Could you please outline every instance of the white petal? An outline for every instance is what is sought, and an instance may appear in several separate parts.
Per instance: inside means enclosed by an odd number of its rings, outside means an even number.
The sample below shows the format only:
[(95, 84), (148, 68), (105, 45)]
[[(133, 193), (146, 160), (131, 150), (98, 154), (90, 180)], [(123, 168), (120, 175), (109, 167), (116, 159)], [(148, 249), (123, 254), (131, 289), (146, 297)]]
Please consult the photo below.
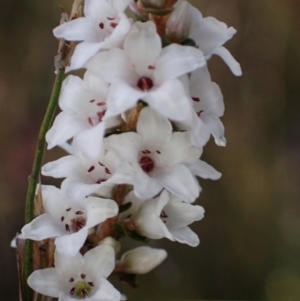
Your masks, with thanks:
[(105, 115), (105, 119), (109, 117), (118, 115), (126, 111), (131, 108), (136, 104), (138, 100), (142, 99), (146, 93), (133, 88), (123, 81), (119, 81), (115, 82), (111, 85), (107, 101), (107, 110)]
[(242, 75), (242, 71), (240, 65), (226, 48), (222, 46), (221, 46), (214, 49), (211, 54), (215, 54), (221, 57), (225, 62), (231, 70), (233, 74), (237, 76), (241, 76)]
[(170, 141), (167, 143), (160, 149), (161, 153), (160, 158), (162, 166), (164, 165), (171, 166), (181, 163), (194, 163), (199, 159), (202, 152), (201, 150), (193, 146), (190, 142), (190, 138), (188, 132), (175, 132), (172, 136)]
[(69, 294), (68, 292), (67, 294), (62, 292), (62, 293), (59, 294), (59, 298), (58, 301), (74, 301), (77, 299), (72, 298)]
[(149, 66), (155, 66), (155, 63), (161, 51), (162, 47), (161, 43), (161, 39), (156, 31), (156, 27), (154, 23), (150, 21), (145, 23), (139, 22), (135, 22), (126, 38), (124, 45), (124, 50), (127, 56), (132, 63), (135, 67), (136, 72), (141, 76), (148, 76), (153, 72), (149, 68)]
[(166, 205), (164, 209), (168, 217), (166, 220), (166, 225), (170, 231), (174, 229), (176, 229), (184, 227), (196, 221), (203, 219), (205, 210), (200, 206), (195, 205), (197, 206), (181, 202), (174, 201), (173, 202), (171, 197), (171, 201)]
[(113, 0), (113, 6), (117, 11), (121, 12), (125, 10), (128, 6), (130, 2), (130, 0)]
[(179, 229), (169, 231), (172, 233), (172, 234), (175, 240), (181, 243), (184, 243), (189, 245), (193, 247), (195, 247), (199, 245), (200, 241), (197, 235), (188, 227), (184, 227)]
[(84, 75), (83, 83), (86, 90), (90, 91), (104, 101), (105, 100), (106, 100), (109, 90), (109, 85), (105, 81), (91, 73), (91, 72), (86, 71)]
[(173, 44), (168, 46), (163, 49), (159, 58), (156, 64), (156, 68), (153, 74), (156, 84), (160, 84), (167, 80), (173, 79), (190, 72), (205, 65), (206, 61), (204, 57), (202, 52), (198, 49), (194, 47), (188, 46), (184, 46)]
[(155, 175), (156, 179), (160, 182), (160, 184), (168, 190), (175, 195), (179, 197), (186, 202), (190, 203), (194, 202), (197, 197), (198, 197), (200, 192), (200, 188), (198, 183), (192, 175), (188, 168), (181, 164), (172, 167), (168, 169), (160, 170), (157, 169)]
[(82, 183), (82, 181), (79, 181), (75, 179), (67, 179), (63, 181), (61, 188), (62, 190), (66, 195), (69, 199), (75, 202), (79, 201), (92, 194), (97, 194), (104, 197), (108, 197), (110, 195), (112, 188), (112, 186), (105, 182), (106, 183), (98, 184), (90, 184)]
[(107, 245), (100, 245), (90, 250), (84, 255), (84, 259), (86, 264), (86, 269), (87, 273), (92, 274), (95, 279), (98, 279), (103, 277), (106, 278), (110, 275), (113, 270), (115, 266), (115, 254), (114, 250), (111, 246)]
[(73, 178), (81, 178), (83, 174), (82, 165), (81, 167), (81, 162), (77, 157), (73, 156), (65, 156), (55, 161), (45, 164), (42, 169), (42, 174), (46, 176), (50, 176), (56, 178), (72, 177)]
[(162, 249), (157, 249), (151, 248), (147, 246), (142, 246), (129, 251), (123, 254), (121, 260), (123, 267), (123, 272), (131, 274), (145, 274), (149, 272), (155, 268), (159, 265), (165, 260), (167, 256), (167, 252)]
[(29, 286), (36, 291), (41, 294), (52, 297), (56, 298), (59, 297), (60, 292), (64, 291), (64, 287), (60, 278), (55, 269), (56, 268), (46, 268), (48, 269), (38, 270), (34, 271), (29, 277), (27, 281)]
[(88, 0), (85, 1), (84, 10), (85, 16), (91, 20), (97, 23), (98, 23), (104, 18), (108, 16), (109, 12), (113, 12), (113, 8), (111, 4), (111, 1)]
[(82, 17), (77, 19), (66, 22), (57, 27), (53, 30), (54, 36), (58, 38), (64, 38), (65, 40), (72, 41), (100, 42), (101, 40), (101, 32), (96, 24), (84, 17)]
[(73, 276), (73, 277), (83, 270), (84, 268), (85, 263), (83, 259), (83, 256), (79, 253), (78, 253), (71, 257), (69, 256), (65, 256), (62, 254), (56, 251), (54, 254), (55, 264), (55, 268), (58, 274), (68, 279), (67, 276)]
[(84, 99), (88, 97), (87, 93), (86, 93), (83, 80), (80, 77), (72, 75), (68, 75), (64, 81), (63, 80), (62, 88), (59, 99), (59, 105), (62, 110), (75, 113), (75, 112), (80, 113), (80, 106), (78, 111), (77, 109), (78, 105), (78, 104), (82, 103), (82, 99)]
[(87, 213), (87, 222), (86, 227), (90, 228), (104, 221), (108, 218), (110, 218), (117, 215), (118, 213), (118, 206), (116, 202), (112, 200), (108, 199), (104, 199), (93, 197), (88, 197), (85, 201)]
[[(119, 16), (119, 20), (118, 25), (114, 28), (113, 33), (104, 39), (102, 49), (110, 49), (115, 47), (122, 48), (124, 43), (125, 38), (131, 28), (132, 20), (127, 17), (125, 13), (120, 13)], [(125, 2), (126, 0), (125, 1), (121, 0), (119, 0)]]
[(140, 198), (145, 199), (151, 198), (157, 195), (163, 188), (162, 186), (157, 179), (149, 177), (146, 173), (140, 169), (135, 173), (133, 178), (134, 180), (132, 184), (133, 186), (134, 184), (134, 192), (136, 196)]
[(209, 179), (216, 180), (220, 179), (220, 178), (222, 174), (220, 173), (210, 165), (205, 162), (201, 160), (199, 160), (193, 164), (189, 165), (188, 167), (192, 174), (202, 178), (205, 179)]
[(165, 191), (163, 191), (160, 196), (155, 199), (151, 199), (147, 200), (141, 205), (139, 209), (132, 217), (135, 226), (137, 231), (142, 235), (147, 237), (151, 239), (160, 239), (166, 237), (171, 240), (173, 240), (173, 238), (166, 226), (160, 218), (161, 211), (167, 203), (169, 199), (168, 193)]
[(76, 116), (76, 115), (65, 112), (61, 112), (56, 118), (51, 128), (46, 135), (46, 140), (48, 144), (48, 150), (56, 146), (64, 143), (68, 140), (73, 137), (77, 134), (89, 128), (89, 125), (86, 118)]
[(191, 109), (190, 106), (190, 100), (181, 82), (177, 79), (173, 79), (166, 82), (157, 89), (153, 90), (145, 96), (144, 100), (153, 108), (162, 115), (175, 121), (181, 121), (186, 119), (189, 117)]
[(191, 140), (192, 144), (200, 148), (202, 148), (208, 141), (210, 137), (211, 133), (206, 125), (201, 118), (198, 117), (195, 111), (194, 110), (192, 120), (193, 122), (191, 132)]
[(107, 148), (112, 150), (116, 152), (119, 157), (123, 158), (129, 162), (133, 163), (137, 162), (138, 158), (139, 151), (141, 150), (141, 138), (138, 134), (131, 132), (129, 133), (125, 133), (116, 135), (112, 135), (105, 139), (105, 144)]
[(59, 222), (61, 218), (61, 216), (65, 214), (65, 213), (66, 208), (68, 208), (67, 200), (65, 196), (61, 190), (53, 186), (47, 185), (42, 185), (42, 194), (43, 204), (45, 212), (51, 215), (53, 219)]
[(99, 159), (103, 145), (103, 138), (105, 130), (105, 124), (104, 122), (100, 122), (99, 124), (78, 134), (74, 139), (73, 142), (73, 146), (87, 159), (92, 161), (96, 161)]
[(199, 68), (193, 72), (192, 73), (190, 77), (190, 92), (192, 97), (199, 97), (203, 92), (203, 91), (207, 89), (211, 82), (211, 77), (207, 65), (202, 66), (204, 67)]
[(219, 117), (223, 115), (225, 110), (224, 103), (223, 95), (220, 88), (216, 83), (212, 82), (211, 82), (205, 90), (199, 95), (201, 100), (200, 102), (196, 102), (194, 105), (196, 112), (203, 111), (200, 117), (210, 115), (214, 115)]
[(121, 299), (121, 294), (114, 288), (112, 284), (105, 279), (103, 278), (101, 278), (99, 282), (99, 286), (100, 286), (99, 290), (93, 295), (90, 297), (90, 301), (120, 301)]
[(109, 83), (113, 82), (120, 79), (127, 82), (137, 82), (137, 76), (131, 66), (123, 50), (118, 48), (114, 48), (108, 51), (102, 51), (94, 56), (86, 65), (88, 70), (97, 76), (103, 79)]
[(76, 46), (70, 62), (70, 66), (66, 67), (66, 72), (70, 72), (70, 71), (79, 69), (84, 68), (89, 60), (104, 47), (104, 42), (98, 42), (94, 43), (90, 42), (82, 42)]
[(170, 140), (172, 136), (172, 125), (166, 117), (160, 115), (153, 110), (149, 107), (142, 109), (139, 117), (137, 125), (137, 133), (141, 135), (142, 139), (143, 146), (147, 149), (159, 149), (162, 145)]
[(226, 146), (226, 140), (224, 136), (225, 129), (223, 124), (217, 116), (203, 116), (202, 119), (203, 122), (206, 126), (210, 132), (211, 132), (215, 139), (216, 144), (220, 146)]
[(206, 55), (213, 51), (217, 47), (223, 45), (227, 41), (232, 38), (236, 31), (233, 27), (228, 28), (226, 24), (217, 20), (216, 18), (212, 17), (207, 17), (202, 19), (201, 23), (198, 23), (198, 28), (193, 27), (191, 33), (190, 37), (195, 40), (201, 50)]
[(62, 228), (50, 215), (45, 213), (41, 215), (36, 218), (30, 223), (26, 225), (22, 228), (20, 238), (26, 239), (30, 239), (39, 241), (47, 238), (60, 236), (65, 234), (65, 233)]
[(83, 228), (77, 232), (59, 237), (56, 238), (55, 241), (56, 248), (58, 252), (65, 256), (71, 256), (69, 257), (75, 256), (83, 245), (87, 237), (88, 233), (88, 227)]

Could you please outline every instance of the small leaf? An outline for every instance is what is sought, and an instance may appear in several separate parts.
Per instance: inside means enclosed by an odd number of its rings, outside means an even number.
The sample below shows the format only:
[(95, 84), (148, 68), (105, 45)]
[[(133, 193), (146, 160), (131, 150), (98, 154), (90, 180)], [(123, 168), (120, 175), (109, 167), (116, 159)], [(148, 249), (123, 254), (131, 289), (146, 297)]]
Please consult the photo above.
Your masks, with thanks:
[(149, 243), (149, 239), (143, 236), (142, 236), (135, 231), (125, 231), (128, 233), (126, 233), (128, 237), (132, 238), (134, 240), (145, 243)]
[(119, 206), (119, 214), (124, 212), (130, 209), (132, 205), (132, 202), (127, 202), (129, 203), (126, 203), (122, 205)]
[(172, 42), (168, 39), (164, 37), (161, 38), (162, 46), (163, 48), (168, 46), (171, 45)]
[(192, 39), (190, 38), (186, 38), (188, 39), (183, 40), (180, 44), (184, 46), (188, 46), (197, 47), (197, 46), (196, 42)]
[(121, 224), (117, 223), (115, 223), (113, 224), (113, 228), (118, 234), (122, 234), (126, 235), (126, 232), (124, 228)]

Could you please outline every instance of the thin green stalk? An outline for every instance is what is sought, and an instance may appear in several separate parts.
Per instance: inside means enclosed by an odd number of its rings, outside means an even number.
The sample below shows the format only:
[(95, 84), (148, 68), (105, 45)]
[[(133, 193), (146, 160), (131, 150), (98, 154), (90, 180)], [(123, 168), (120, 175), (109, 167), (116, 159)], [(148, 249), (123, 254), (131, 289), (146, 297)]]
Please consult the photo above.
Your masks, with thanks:
[[(29, 182), (26, 199), (25, 212), (25, 224), (29, 223), (33, 220), (34, 216), (34, 208), (35, 194), (40, 175), (45, 150), (46, 142), (45, 136), (51, 125), (58, 105), (58, 101), (65, 72), (64, 70), (60, 70), (57, 75), (54, 84), (48, 107), (43, 120), (40, 130), (38, 138), (38, 142), (35, 155), (31, 174), (29, 178)], [(33, 254), (33, 240), (26, 240), (24, 259), (24, 272), (25, 294), (26, 298), (25, 301), (33, 301), (33, 291), (29, 288), (27, 284), (27, 280), (33, 270), (32, 266)]]

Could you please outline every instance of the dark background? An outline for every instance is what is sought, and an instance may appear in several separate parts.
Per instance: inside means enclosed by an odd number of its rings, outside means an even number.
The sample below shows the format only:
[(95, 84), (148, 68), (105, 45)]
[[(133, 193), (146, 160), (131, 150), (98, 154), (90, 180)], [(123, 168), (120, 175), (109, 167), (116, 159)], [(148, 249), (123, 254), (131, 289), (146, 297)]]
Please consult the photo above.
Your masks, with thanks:
[[(227, 148), (219, 148), (211, 141), (204, 150), (204, 158), (224, 174), (220, 181), (201, 181), (204, 190), (198, 202), (206, 209), (206, 218), (193, 226), (202, 241), (197, 249), (165, 241), (156, 241), (153, 246), (162, 246), (168, 250), (169, 256), (162, 266), (148, 275), (139, 277), (140, 288), (135, 290), (118, 283), (116, 287), (133, 299), (255, 299), (296, 301), (300, 300), (300, 138), (300, 60), (299, 19), (300, 5), (299, 0), (199, 0), (190, 2), (198, 5), (204, 16), (213, 16), (238, 30), (237, 35), (226, 45), (242, 65), (244, 76), (236, 79), (219, 58), (214, 57), (209, 63), (213, 79), (221, 86), (225, 98), (226, 112), (224, 119), (228, 144)], [(41, 1), (37, 0), (0, 0), (0, 167), (0, 244), (0, 292), (1, 300), (14, 301), (18, 299), (15, 256), (9, 245), (16, 232), (23, 226), (24, 201), (39, 127), (47, 104), (54, 78), (53, 61), (58, 42), (52, 37), (52, 30), (58, 23), (60, 16), (59, 4), (71, 8), (72, 0)], [(56, 150), (46, 154), (46, 161), (55, 160), (63, 152)], [(52, 183), (47, 178), (45, 183)]]

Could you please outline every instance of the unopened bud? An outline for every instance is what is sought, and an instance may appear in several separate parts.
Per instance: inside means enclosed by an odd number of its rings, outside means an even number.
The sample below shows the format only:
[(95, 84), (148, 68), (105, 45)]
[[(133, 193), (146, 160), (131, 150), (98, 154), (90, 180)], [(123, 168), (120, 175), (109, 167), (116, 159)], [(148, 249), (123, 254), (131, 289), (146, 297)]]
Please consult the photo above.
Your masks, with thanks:
[(162, 249), (156, 249), (145, 246), (128, 251), (122, 257), (120, 262), (122, 266), (122, 271), (126, 273), (135, 274), (144, 274), (149, 272), (155, 268), (164, 261), (167, 256), (167, 252)]
[(171, 14), (170, 17), (167, 22), (166, 29), (166, 37), (171, 40), (177, 42), (179, 42), (188, 38), (191, 30), (192, 23), (193, 17), (190, 5), (187, 1), (179, 1), (175, 6), (175, 8)]
[(117, 254), (118, 254), (121, 248), (121, 244), (113, 238), (111, 237), (107, 237), (101, 241), (100, 242), (98, 245), (108, 245), (112, 247), (114, 250), (116, 255)]

